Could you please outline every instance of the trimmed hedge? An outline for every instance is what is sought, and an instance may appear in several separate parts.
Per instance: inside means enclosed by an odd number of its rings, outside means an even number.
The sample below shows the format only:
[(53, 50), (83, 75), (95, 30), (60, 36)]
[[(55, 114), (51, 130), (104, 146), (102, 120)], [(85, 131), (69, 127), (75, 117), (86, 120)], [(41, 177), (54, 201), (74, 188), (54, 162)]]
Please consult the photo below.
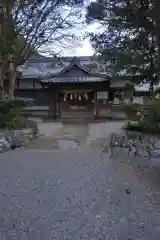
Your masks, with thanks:
[(145, 133), (149, 133), (158, 134), (160, 133), (160, 100), (152, 100), (152, 104), (150, 105), (144, 105), (140, 106), (132, 105), (124, 107), (124, 110), (127, 115), (129, 120), (136, 121), (136, 124), (132, 122), (129, 122), (126, 127), (128, 131), (129, 130), (132, 131), (137, 131)]
[(5, 128), (12, 129), (22, 128), (24, 124), (24, 120), (25, 120), (21, 113), (22, 108), (26, 107), (27, 106), (32, 105), (36, 102), (32, 99), (26, 98), (16, 98), (12, 99), (8, 99), (2, 100), (0, 102), (0, 128), (3, 129)]
[(127, 119), (130, 120), (137, 121), (137, 113), (141, 106), (140, 104), (127, 104), (123, 105), (123, 107), (124, 111), (127, 116)]
[(160, 128), (156, 126), (155, 128), (154, 125), (153, 125), (149, 127), (147, 126), (143, 123), (142, 124), (140, 123), (134, 124), (136, 123), (129, 123), (123, 128), (129, 131), (138, 132), (149, 134), (160, 134)]

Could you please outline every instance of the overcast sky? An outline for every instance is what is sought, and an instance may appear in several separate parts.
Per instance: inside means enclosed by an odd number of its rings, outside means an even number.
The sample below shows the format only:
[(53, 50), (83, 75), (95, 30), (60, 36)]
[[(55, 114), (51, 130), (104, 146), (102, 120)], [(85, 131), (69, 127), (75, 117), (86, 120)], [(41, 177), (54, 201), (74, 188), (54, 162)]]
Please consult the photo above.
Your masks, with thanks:
[[(79, 46), (74, 45), (68, 48), (65, 48), (63, 52), (60, 54), (67, 56), (90, 56), (94, 54), (94, 50), (91, 46), (89, 38), (83, 40)], [(81, 31), (78, 30), (77, 35), (78, 36), (79, 34), (80, 38), (84, 36), (83, 35), (87, 33), (92, 32), (96, 33), (104, 31), (103, 30), (99, 23), (95, 23), (87, 26)]]
[(83, 41), (81, 46), (75, 47), (71, 48), (73, 49), (68, 48), (70, 49), (65, 49), (63, 53), (63, 55), (68, 56), (90, 56), (94, 54), (94, 51), (91, 46), (89, 39), (87, 39)]
[[(92, 49), (89, 38), (85, 38), (85, 40), (81, 41), (77, 41), (72, 43), (67, 46), (67, 44), (64, 48), (60, 49), (59, 46), (56, 50), (57, 52), (58, 53), (63, 56), (90, 56), (94, 54), (94, 49)], [(99, 28), (98, 24), (93, 24), (89, 26), (87, 26), (83, 29), (84, 30), (80, 29), (75, 30), (77, 31), (76, 36), (77, 34), (78, 39), (82, 39), (86, 33), (92, 32), (96, 32), (99, 31), (100, 28)], [(54, 49), (54, 45), (51, 43), (52, 44), (48, 44), (41, 48), (41, 53), (44, 55), (48, 56), (50, 52), (51, 54), (53, 49)], [(60, 50), (60, 53), (59, 51)]]
[[(87, 34), (92, 32), (95, 33), (101, 32), (103, 31), (101, 26), (97, 23), (93, 23), (89, 25), (86, 24), (77, 26), (74, 27), (74, 29), (70, 31), (73, 32), (76, 36), (78, 39), (78, 41), (73, 41), (73, 43), (70, 42), (65, 45), (67, 46), (61, 48), (62, 45), (55, 48), (55, 44), (50, 43), (41, 48), (41, 50), (42, 54), (47, 55), (52, 54), (54, 51), (63, 56), (90, 56), (94, 54), (94, 50), (91, 45), (90, 42), (89, 38), (82, 40)], [(94, 0), (89, 0), (89, 2), (92, 1)], [(84, 17), (85, 15), (85, 10), (84, 12)]]

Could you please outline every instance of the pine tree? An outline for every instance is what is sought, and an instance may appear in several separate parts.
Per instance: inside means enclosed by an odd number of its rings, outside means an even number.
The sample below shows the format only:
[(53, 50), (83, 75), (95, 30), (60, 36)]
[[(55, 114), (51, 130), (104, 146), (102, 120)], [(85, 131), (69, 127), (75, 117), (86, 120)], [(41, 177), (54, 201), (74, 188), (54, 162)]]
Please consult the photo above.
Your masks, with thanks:
[(110, 66), (113, 75), (123, 74), (125, 75), (129, 75), (133, 81), (139, 81), (146, 80), (151, 81), (151, 89), (153, 88), (153, 84), (159, 81), (160, 63), (160, 19), (159, 15), (160, 5), (160, 1), (156, 0), (103, 0), (105, 1), (97, 0), (99, 1), (93, 2), (89, 5), (86, 18), (88, 23), (96, 21), (102, 25), (103, 32), (98, 34), (92, 33), (90, 36), (91, 42), (96, 52), (101, 54), (101, 55), (106, 61), (108, 66)]

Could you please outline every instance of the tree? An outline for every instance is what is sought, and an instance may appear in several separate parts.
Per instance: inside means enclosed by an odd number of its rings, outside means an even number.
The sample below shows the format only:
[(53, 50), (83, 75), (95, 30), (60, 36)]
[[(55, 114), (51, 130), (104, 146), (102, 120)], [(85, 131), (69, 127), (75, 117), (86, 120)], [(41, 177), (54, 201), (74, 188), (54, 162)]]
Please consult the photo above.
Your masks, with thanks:
[(98, 34), (91, 33), (91, 42), (96, 51), (107, 61), (107, 67), (110, 67), (112, 74), (116, 72), (117, 73), (132, 76), (134, 81), (139, 81), (146, 80), (151, 81), (151, 89), (153, 89), (153, 84), (159, 81), (160, 65), (160, 19), (159, 14), (160, 6), (160, 2), (156, 0), (105, 0), (103, 1), (99, 0), (91, 3), (88, 8), (87, 17), (87, 22), (98, 21), (102, 26), (103, 32)]
[[(4, 64), (5, 60), (7, 62), (5, 70), (1, 63), (1, 72), (8, 72), (10, 77), (9, 80), (9, 90), (8, 90), (10, 97), (13, 97), (16, 74), (16, 70), (17, 66), (23, 63), (34, 49), (36, 51), (47, 43), (51, 41), (56, 45), (58, 43), (64, 44), (67, 40), (70, 41), (74, 36), (72, 30), (76, 23), (80, 23), (80, 13), (82, 9), (83, 4), (83, 0), (32, 0), (34, 1), (26, 0), (28, 1), (20, 0), (0, 0), (0, 15), (1, 19), (0, 23), (0, 27), (2, 30), (4, 32), (0, 34), (3, 38), (0, 37), (0, 43), (2, 43), (0, 50), (1, 57)], [(3, 89), (4, 75), (3, 77), (1, 73), (1, 80), (0, 89)], [(18, 43), (21, 41), (21, 44)]]

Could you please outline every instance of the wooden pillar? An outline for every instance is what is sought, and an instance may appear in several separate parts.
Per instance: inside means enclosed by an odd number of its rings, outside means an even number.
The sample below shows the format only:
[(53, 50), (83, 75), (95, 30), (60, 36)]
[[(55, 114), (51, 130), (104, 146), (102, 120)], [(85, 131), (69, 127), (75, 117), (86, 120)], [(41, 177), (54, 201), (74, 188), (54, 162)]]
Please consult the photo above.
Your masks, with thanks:
[(99, 119), (99, 109), (97, 95), (97, 90), (94, 92), (95, 96), (94, 107), (95, 111), (94, 109), (95, 113), (95, 118), (98, 119)]
[(57, 93), (56, 94), (57, 98), (56, 105), (56, 116), (59, 117), (60, 117), (60, 94), (57, 88)]
[(49, 112), (49, 116), (52, 118), (56, 118), (57, 114), (57, 106), (58, 96), (57, 92), (58, 94), (56, 87), (53, 88), (51, 85), (50, 90), (50, 101)]

